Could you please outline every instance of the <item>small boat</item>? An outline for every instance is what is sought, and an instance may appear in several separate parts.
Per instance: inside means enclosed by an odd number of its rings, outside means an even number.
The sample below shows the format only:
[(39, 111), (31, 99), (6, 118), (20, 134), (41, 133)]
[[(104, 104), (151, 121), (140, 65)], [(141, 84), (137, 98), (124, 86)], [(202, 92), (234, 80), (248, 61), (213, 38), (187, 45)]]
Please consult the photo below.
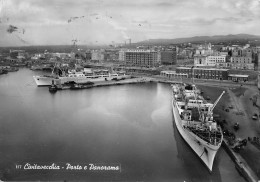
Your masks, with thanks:
[(54, 80), (53, 80), (51, 85), (49, 87), (49, 92), (54, 93), (58, 90), (57, 86), (54, 84)]
[(7, 74), (8, 72), (8, 70), (4, 69), (3, 69), (0, 74)]

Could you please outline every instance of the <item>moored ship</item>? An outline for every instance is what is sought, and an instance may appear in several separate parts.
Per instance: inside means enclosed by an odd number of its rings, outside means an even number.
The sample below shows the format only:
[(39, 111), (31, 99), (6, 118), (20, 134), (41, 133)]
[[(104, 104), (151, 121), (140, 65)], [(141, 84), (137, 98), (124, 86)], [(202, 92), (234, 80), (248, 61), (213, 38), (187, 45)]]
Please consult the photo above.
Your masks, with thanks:
[(56, 84), (63, 84), (71, 82), (80, 83), (84, 83), (91, 82), (96, 83), (94, 82), (109, 81), (116, 78), (117, 79), (124, 79), (129, 77), (129, 75), (127, 75), (123, 72), (113, 73), (109, 73), (109, 71), (107, 70), (96, 70), (92, 71), (88, 70), (86, 71), (77, 72), (75, 71), (69, 71), (68, 75), (63, 72), (63, 73), (59, 75), (51, 74), (52, 75), (33, 76), (33, 77), (37, 86), (48, 86), (52, 84), (53, 81), (55, 85)]
[(222, 130), (213, 119), (213, 110), (218, 102), (221, 98), (225, 92), (222, 93), (215, 102), (214, 104), (208, 102), (204, 99), (195, 85), (180, 83), (172, 85), (173, 96), (172, 101), (172, 107), (175, 123), (178, 130), (180, 134), (186, 142), (192, 149), (207, 167), (211, 173), (212, 170), (215, 156), (216, 156), (217, 152), (221, 145), (223, 138)]

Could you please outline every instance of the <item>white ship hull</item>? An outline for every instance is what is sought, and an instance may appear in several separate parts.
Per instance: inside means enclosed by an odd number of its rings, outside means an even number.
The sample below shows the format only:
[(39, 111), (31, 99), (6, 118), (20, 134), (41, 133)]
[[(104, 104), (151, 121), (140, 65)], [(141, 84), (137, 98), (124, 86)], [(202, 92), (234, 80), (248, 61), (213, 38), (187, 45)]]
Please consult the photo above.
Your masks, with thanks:
[(55, 84), (64, 84), (66, 82), (73, 81), (77, 83), (96, 82), (109, 81), (113, 79), (114, 78), (120, 79), (124, 78), (128, 78), (130, 76), (126, 75), (121, 75), (123, 76), (117, 76), (101, 77), (103, 76), (98, 77), (88, 78), (86, 76), (78, 77), (59, 77), (57, 78), (49, 76), (33, 76), (34, 80), (38, 87), (39, 86), (48, 86), (52, 84), (52, 82), (53, 80)]
[(212, 172), (213, 164), (215, 156), (217, 152), (221, 145), (221, 143), (218, 145), (217, 146), (211, 145), (183, 127), (182, 120), (180, 117), (180, 114), (177, 107), (175, 100), (173, 96), (172, 105), (173, 113), (176, 126), (179, 132), (182, 137), (192, 149), (198, 156), (203, 162), (206, 165), (210, 172)]

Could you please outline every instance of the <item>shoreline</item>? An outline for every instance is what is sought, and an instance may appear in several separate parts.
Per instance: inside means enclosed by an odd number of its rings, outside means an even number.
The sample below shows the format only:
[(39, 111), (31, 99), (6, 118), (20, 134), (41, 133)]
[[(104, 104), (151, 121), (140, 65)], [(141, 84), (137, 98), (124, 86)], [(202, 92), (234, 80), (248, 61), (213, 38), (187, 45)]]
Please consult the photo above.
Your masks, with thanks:
[[(134, 76), (134, 78), (128, 78), (124, 80), (112, 81), (113, 80), (109, 81), (98, 82), (91, 86), (90, 87), (82, 88), (80, 89), (92, 88), (92, 87), (111, 86), (118, 85), (131, 84), (144, 83), (151, 82), (162, 83), (171, 84), (183, 82), (192, 83), (192, 80), (190, 79), (181, 80), (181, 79), (170, 80), (163, 78), (159, 77), (141, 76)], [(195, 80), (194, 79), (194, 84), (199, 85), (203, 85), (219, 87), (238, 87), (242, 84), (248, 86), (253, 86), (256, 84), (250, 82), (240, 83), (229, 81), (220, 82), (216, 80), (197, 80), (199, 79)], [(68, 86), (62, 86), (62, 89), (58, 89), (61, 90), (66, 90), (71, 88)]]

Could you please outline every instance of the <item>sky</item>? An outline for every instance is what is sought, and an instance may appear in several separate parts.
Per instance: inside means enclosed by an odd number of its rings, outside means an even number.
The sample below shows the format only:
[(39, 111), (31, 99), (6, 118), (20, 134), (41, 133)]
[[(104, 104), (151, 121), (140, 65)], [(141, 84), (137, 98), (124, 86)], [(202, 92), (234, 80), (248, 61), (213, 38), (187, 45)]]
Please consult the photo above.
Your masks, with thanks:
[(76, 44), (93, 45), (101, 45), (99, 44), (111, 45), (119, 43), (129, 42), (129, 38), (133, 42), (137, 42), (150, 39), (169, 39), (199, 36), (206, 36), (236, 34), (243, 33), (256, 35), (260, 35), (260, 0), (0, 0), (0, 46), (17, 46), (40, 45), (71, 45), (75, 42)]

